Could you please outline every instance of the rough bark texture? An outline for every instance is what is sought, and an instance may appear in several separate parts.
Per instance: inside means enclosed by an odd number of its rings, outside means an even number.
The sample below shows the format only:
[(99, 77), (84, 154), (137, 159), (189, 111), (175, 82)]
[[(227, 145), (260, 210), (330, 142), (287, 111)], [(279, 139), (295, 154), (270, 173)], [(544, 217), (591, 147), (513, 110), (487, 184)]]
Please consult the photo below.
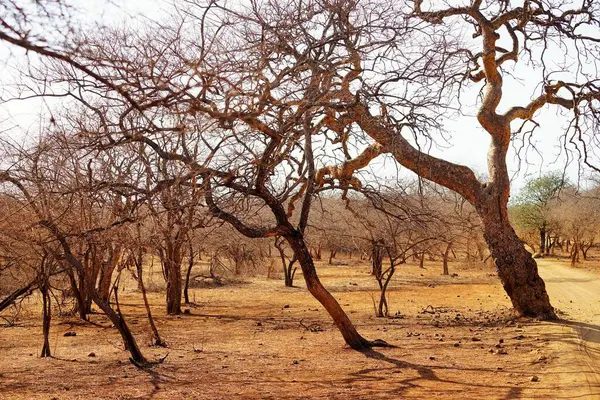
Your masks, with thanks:
[(508, 221), (506, 210), (506, 206), (503, 207), (492, 199), (486, 206), (479, 206), (478, 211), (484, 223), (484, 237), (494, 260), (498, 274), (505, 290), (512, 302), (514, 308), (520, 315), (545, 319), (556, 319), (556, 315), (547, 295), (544, 282), (539, 275), (537, 265), (531, 254), (525, 248)]
[(164, 266), (167, 284), (166, 303), (166, 310), (169, 315), (177, 315), (181, 314), (182, 281), (181, 266), (182, 259), (180, 246), (168, 244), (164, 252), (163, 266)]
[(100, 296), (103, 300), (108, 301), (110, 294), (113, 273), (117, 266), (122, 253), (120, 246), (116, 246), (113, 248), (107, 249), (108, 257), (107, 261), (97, 260), (98, 265), (100, 265), (100, 277), (98, 287), (98, 291)]

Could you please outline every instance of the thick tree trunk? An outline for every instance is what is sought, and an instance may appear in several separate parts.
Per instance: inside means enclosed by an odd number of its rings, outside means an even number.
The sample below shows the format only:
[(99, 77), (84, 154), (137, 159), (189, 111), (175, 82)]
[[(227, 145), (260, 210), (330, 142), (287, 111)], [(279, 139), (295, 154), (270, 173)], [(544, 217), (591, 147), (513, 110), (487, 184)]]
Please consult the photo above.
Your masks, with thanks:
[(166, 296), (166, 304), (167, 314), (172, 315), (177, 315), (181, 314), (182, 281), (181, 264), (182, 259), (180, 246), (176, 244), (168, 244), (163, 254), (164, 254), (163, 264), (165, 272), (167, 285)]
[(365, 339), (359, 334), (347, 315), (336, 300), (325, 288), (319, 280), (312, 258), (301, 234), (297, 232), (295, 232), (285, 237), (295, 254), (301, 267), (308, 290), (323, 306), (327, 311), (340, 331), (346, 343), (352, 348), (357, 350), (361, 350), (372, 347), (372, 343)]
[(494, 196), (487, 204), (478, 204), (477, 208), (484, 225), (484, 236), (489, 248), (503, 286), (511, 300), (514, 308), (520, 315), (534, 317), (542, 319), (556, 319), (556, 315), (547, 295), (544, 282), (539, 275), (537, 265), (531, 254), (525, 248), (508, 221), (506, 210)]
[(98, 286), (98, 291), (99, 295), (103, 300), (107, 301), (109, 300), (112, 281), (112, 277), (113, 273), (117, 266), (121, 255), (121, 249), (118, 245), (117, 247), (108, 250), (109, 256), (105, 263), (100, 261), (102, 260), (97, 260), (99, 265), (101, 266), (100, 271), (100, 278)]

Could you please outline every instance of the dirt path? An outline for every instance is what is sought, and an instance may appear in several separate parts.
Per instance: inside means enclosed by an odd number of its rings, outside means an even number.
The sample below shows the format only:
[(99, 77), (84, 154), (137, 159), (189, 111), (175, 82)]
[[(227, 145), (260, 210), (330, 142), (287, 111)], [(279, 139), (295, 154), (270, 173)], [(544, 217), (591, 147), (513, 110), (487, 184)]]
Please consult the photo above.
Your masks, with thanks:
[(553, 368), (560, 382), (558, 386), (562, 389), (561, 398), (572, 398), (600, 399), (600, 277), (596, 274), (585, 270), (558, 265), (550, 260), (539, 260), (540, 273), (546, 282), (548, 291), (554, 306), (564, 313), (563, 317), (567, 322), (550, 328), (557, 335), (551, 346), (557, 358)]

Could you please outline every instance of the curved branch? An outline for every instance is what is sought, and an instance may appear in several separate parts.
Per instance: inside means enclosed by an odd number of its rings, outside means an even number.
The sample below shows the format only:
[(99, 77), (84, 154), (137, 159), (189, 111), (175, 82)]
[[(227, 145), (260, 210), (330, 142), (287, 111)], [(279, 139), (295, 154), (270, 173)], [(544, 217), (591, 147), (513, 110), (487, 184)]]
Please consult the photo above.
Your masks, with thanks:
[(460, 194), (471, 203), (475, 203), (481, 192), (481, 185), (471, 168), (434, 157), (415, 148), (397, 131), (392, 128), (383, 126), (378, 118), (371, 115), (365, 106), (360, 105), (355, 108), (355, 117), (358, 124), (368, 135), (390, 152), (399, 163), (422, 177), (448, 188)]

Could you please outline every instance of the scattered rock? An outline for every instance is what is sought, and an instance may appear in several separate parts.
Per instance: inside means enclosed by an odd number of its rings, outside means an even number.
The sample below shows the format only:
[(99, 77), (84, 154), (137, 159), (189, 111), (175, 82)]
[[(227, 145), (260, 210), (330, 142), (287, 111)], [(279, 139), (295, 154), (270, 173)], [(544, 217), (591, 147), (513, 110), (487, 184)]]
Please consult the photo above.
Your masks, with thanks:
[(534, 375), (534, 377), (533, 375), (530, 379), (531, 382), (537, 382), (539, 381), (539, 377)]
[(69, 332), (65, 332), (63, 336), (66, 337), (71, 337), (76, 336), (76, 332), (72, 331), (67, 331)]
[(460, 347), (460, 343), (454, 343), (453, 346), (456, 347)]
[(292, 363), (294, 365), (298, 365), (299, 363), (299, 361), (297, 360), (293, 360)]
[(88, 357), (96, 357), (96, 354), (94, 352), (90, 352), (88, 355)]
[(480, 342), (481, 340), (481, 338), (477, 337), (472, 337), (471, 341), (472, 340), (474, 342)]
[(256, 324), (256, 326), (260, 327), (263, 326), (262, 322), (260, 321), (259, 320)]
[(432, 356), (431, 357), (430, 355), (429, 360), (436, 360), (436, 357)]
[(285, 304), (283, 307), (283, 309), (287, 309), (291, 307), (290, 306), (289, 304)]

